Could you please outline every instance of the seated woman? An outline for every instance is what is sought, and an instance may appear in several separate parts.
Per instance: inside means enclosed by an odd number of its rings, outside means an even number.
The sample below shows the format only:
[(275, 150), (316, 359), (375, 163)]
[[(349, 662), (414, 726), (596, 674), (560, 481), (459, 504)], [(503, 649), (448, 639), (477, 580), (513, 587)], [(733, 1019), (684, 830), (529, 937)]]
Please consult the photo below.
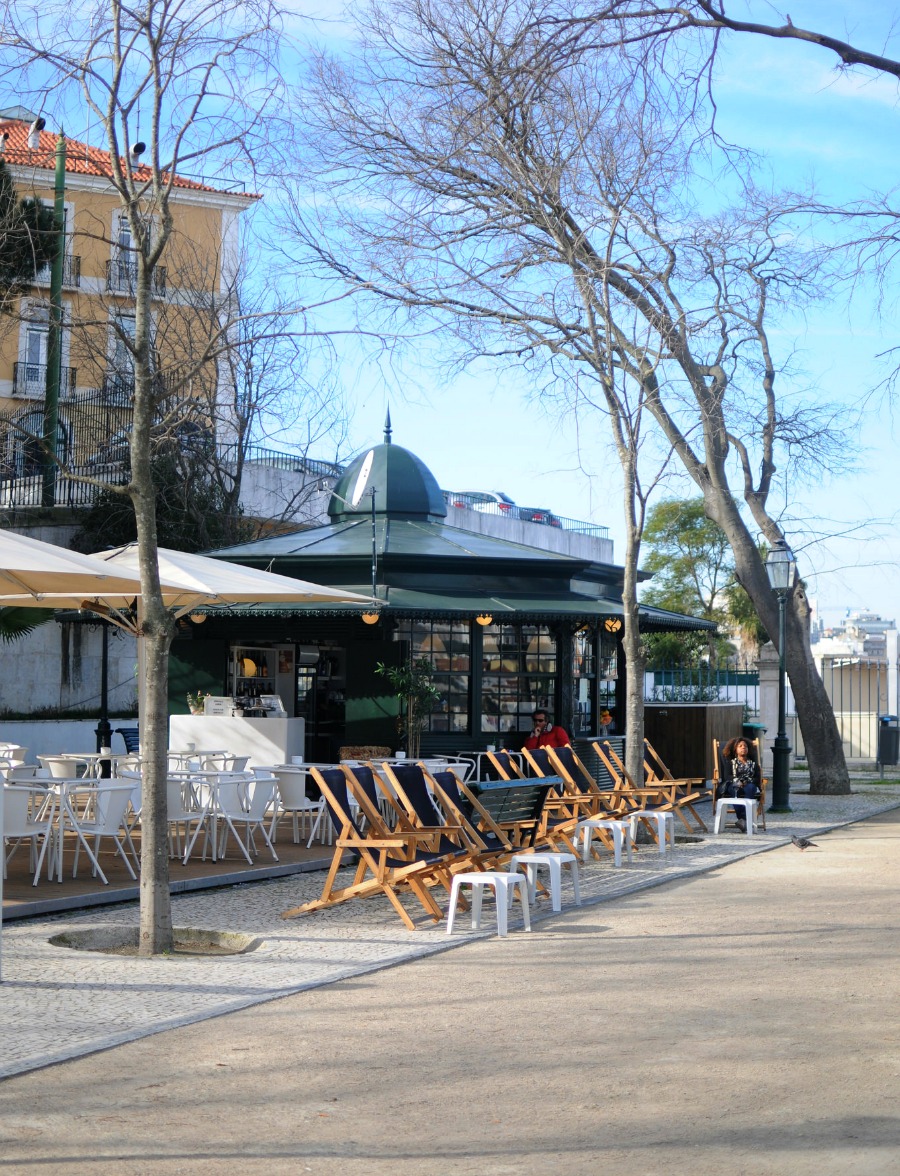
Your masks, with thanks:
[[(739, 737), (728, 741), (722, 750), (723, 768), (723, 779), (716, 799), (735, 797), (757, 799), (761, 796), (759, 766), (751, 754), (749, 741), (745, 738)], [(746, 831), (746, 822), (742, 814), (742, 809), (736, 809), (738, 827), (742, 833)]]

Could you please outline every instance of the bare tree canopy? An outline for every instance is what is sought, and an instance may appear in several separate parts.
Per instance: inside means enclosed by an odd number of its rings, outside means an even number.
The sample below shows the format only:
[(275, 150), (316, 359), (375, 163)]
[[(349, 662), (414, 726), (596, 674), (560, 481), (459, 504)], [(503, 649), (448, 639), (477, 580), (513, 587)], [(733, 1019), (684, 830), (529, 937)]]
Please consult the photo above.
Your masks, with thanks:
[(538, 19), (598, 48), (610, 48), (622, 44), (639, 44), (673, 36), (689, 30), (701, 30), (714, 34), (726, 31), (810, 44), (832, 53), (843, 67), (861, 67), (900, 78), (900, 60), (861, 46), (850, 39), (795, 25), (788, 13), (778, 13), (770, 3), (761, 3), (754, 6), (765, 11), (766, 20), (748, 20), (734, 14), (740, 5), (728, 0), (688, 0), (680, 4), (655, 3), (638, 0), (610, 0), (600, 5), (574, 5), (567, 16), (556, 13)]
[[(669, 446), (703, 494), (706, 511), (725, 531), (734, 550), (736, 571), (771, 633), (776, 631), (776, 605), (760, 558), (755, 528), (773, 543), (782, 533), (770, 500), (775, 474), (790, 445), (820, 467), (839, 462), (846, 451), (846, 425), (837, 406), (807, 403), (792, 384), (789, 352), (778, 355), (771, 342), (772, 323), (821, 297), (828, 259), (806, 244), (795, 203), (723, 176), (697, 126), (695, 96), (661, 80), (640, 51), (624, 43), (582, 51), (547, 25), (551, 14), (568, 12), (565, 5), (467, 0), (450, 8), (429, 0), (402, 0), (387, 7), (372, 6), (363, 23), (365, 50), (353, 61), (320, 56), (305, 104), (309, 114), (307, 173), (295, 203), (295, 229), (326, 275), (367, 292), (360, 314), (400, 316), (452, 332), (465, 355), (489, 356), (568, 379), (585, 372), (605, 394), (597, 399), (617, 430), (616, 410), (604, 396), (618, 372), (626, 375)], [(849, 787), (836, 726), (809, 651), (806, 598), (799, 587), (793, 594), (788, 663), (817, 790), (842, 791)]]
[[(135, 8), (116, 0), (81, 8), (54, 0), (39, 4), (3, 3), (0, 60), (7, 74), (15, 70), (19, 95), (59, 125), (89, 121), (88, 137), (102, 138), (104, 150), (91, 154), (91, 144), (85, 145), (87, 173), (107, 179), (117, 197), (119, 222), (127, 227), (129, 324), (121, 313), (113, 322), (116, 337), (127, 357), (132, 408), (128, 494), (134, 507), (140, 561), (142, 609), (142, 726), (143, 783), (140, 945), (143, 953), (156, 953), (172, 947), (166, 808), (168, 657), (174, 623), (164, 604), (159, 584), (153, 453), (161, 417), (180, 412), (185, 389), (218, 361), (234, 320), (229, 298), (227, 216), (222, 216), (223, 231), (204, 248), (189, 232), (175, 233), (176, 199), (190, 190), (198, 197), (217, 191), (207, 183), (187, 178), (202, 167), (206, 177), (252, 176), (254, 161), (265, 162), (279, 103), (278, 43), (280, 11), (267, 0), (196, 0), (174, 5), (162, 0), (145, 0)], [(204, 266), (196, 285), (183, 278), (177, 296), (158, 302), (160, 265), (177, 259), (185, 273), (193, 257), (203, 256)], [(160, 335), (179, 335), (191, 343), (170, 354), (175, 384), (160, 377)], [(108, 242), (111, 229), (97, 230)]]

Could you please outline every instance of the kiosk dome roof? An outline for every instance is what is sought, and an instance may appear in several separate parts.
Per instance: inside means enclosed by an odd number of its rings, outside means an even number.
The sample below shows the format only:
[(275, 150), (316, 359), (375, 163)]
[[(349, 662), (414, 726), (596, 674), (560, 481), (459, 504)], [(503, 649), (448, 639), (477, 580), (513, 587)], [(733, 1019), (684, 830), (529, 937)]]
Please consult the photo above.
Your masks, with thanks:
[(445, 518), (447, 513), (445, 501), (435, 477), (420, 458), (408, 450), (392, 443), (389, 413), (385, 427), (384, 442), (360, 455), (350, 464), (334, 487), (327, 514), (334, 523), (371, 511), (371, 492), (375, 489), (375, 514), (397, 518), (429, 518), (436, 520)]

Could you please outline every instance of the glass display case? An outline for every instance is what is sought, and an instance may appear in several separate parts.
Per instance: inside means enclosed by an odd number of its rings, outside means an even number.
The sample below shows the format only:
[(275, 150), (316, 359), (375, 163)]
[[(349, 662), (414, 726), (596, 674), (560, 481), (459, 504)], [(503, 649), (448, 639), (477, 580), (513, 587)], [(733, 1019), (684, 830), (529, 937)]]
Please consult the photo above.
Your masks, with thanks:
[[(297, 660), (295, 647), (287, 645), (271, 646), (251, 646), (242, 644), (232, 646), (229, 657), (227, 690), (244, 713), (261, 710), (265, 713), (281, 713), (291, 716), (295, 716), (295, 679)], [(267, 697), (277, 696), (281, 699), (281, 709), (259, 701)]]
[(277, 667), (278, 649), (242, 646), (232, 648), (229, 672), (229, 688), (234, 698), (256, 698), (263, 694), (273, 693)]

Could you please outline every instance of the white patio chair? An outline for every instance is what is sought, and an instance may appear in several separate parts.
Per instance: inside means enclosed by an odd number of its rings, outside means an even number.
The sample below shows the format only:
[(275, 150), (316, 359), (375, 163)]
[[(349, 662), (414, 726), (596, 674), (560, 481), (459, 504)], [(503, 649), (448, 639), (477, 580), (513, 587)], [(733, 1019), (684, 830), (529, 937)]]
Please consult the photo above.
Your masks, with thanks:
[(141, 762), (141, 757), (137, 754), (128, 754), (121, 756), (112, 756), (111, 759), (113, 778), (117, 778), (123, 776), (129, 777), (140, 770)]
[[(59, 880), (62, 881), (62, 837), (66, 823), (71, 826), (76, 835), (76, 842), (72, 876), (76, 878), (81, 846), (83, 846), (92, 863), (92, 875), (100, 877), (105, 885), (108, 881), (99, 864), (98, 855), (100, 843), (103, 837), (111, 837), (132, 879), (138, 879), (125, 851), (127, 828), (125, 823), (134, 785), (128, 782), (108, 784), (86, 785), (79, 782), (70, 782), (61, 792), (62, 813), (60, 829)], [(79, 801), (84, 801), (84, 808), (80, 808)], [(93, 848), (89, 842), (89, 838), (93, 840)]]
[(5, 741), (0, 743), (0, 757), (9, 762), (10, 765), (14, 767), (24, 764), (28, 751), (27, 747), (14, 743)]
[[(6, 773), (7, 782), (24, 783), (39, 781), (47, 782), (51, 779), (49, 771), (35, 764), (20, 764), (9, 768)], [(46, 787), (46, 783), (41, 786)]]
[(133, 842), (132, 833), (141, 820), (142, 804), (142, 776), (138, 767), (124, 767), (120, 766), (119, 770), (114, 778), (128, 784), (131, 789), (131, 793), (129, 805), (125, 820), (125, 838), (137, 868), (139, 868), (139, 857)]
[[(186, 865), (197, 837), (202, 830), (206, 834), (210, 810), (209, 806), (204, 804), (198, 796), (193, 782), (187, 777), (171, 777), (167, 777), (167, 820), (169, 827), (169, 857), (179, 857)], [(184, 851), (182, 851), (182, 829), (184, 836)], [(215, 846), (212, 853), (215, 861)], [(206, 849), (204, 842), (204, 857)]]
[(270, 840), (274, 843), (276, 839), (278, 821), (282, 815), (289, 813), (292, 817), (293, 831), (293, 844), (299, 844), (301, 820), (309, 830), (308, 847), (312, 840), (313, 829), (318, 827), (316, 821), (324, 809), (324, 799), (313, 800), (306, 795), (307, 772), (300, 768), (281, 768), (277, 767), (270, 770), (277, 783), (278, 793), (278, 801), (269, 831)]
[(89, 772), (89, 761), (70, 756), (38, 755), (38, 759), (42, 767), (48, 771), (52, 779), (64, 780), (84, 777)]
[[(7, 878), (7, 864), (23, 840), (30, 840), (30, 868), (34, 870), (33, 885), (37, 886), (48, 844), (52, 844), (54, 837), (54, 817), (56, 805), (55, 795), (45, 789), (21, 784), (4, 784), (3, 789), (3, 878)], [(42, 842), (39, 856), (37, 852), (37, 842), (40, 838)], [(49, 861), (52, 867), (53, 860), (52, 853)], [(48, 868), (48, 877), (53, 869)], [(9, 852), (4, 848), (10, 846)]]
[(253, 779), (253, 773), (248, 772), (234, 773), (219, 773), (207, 771), (188, 776), (178, 776), (182, 780), (189, 780), (195, 800), (194, 816), (195, 826), (186, 845), (183, 860), (186, 865), (201, 833), (205, 834), (202, 858), (205, 862), (211, 840), (211, 857), (214, 862), (219, 855), (218, 821), (221, 816), (219, 794), (222, 793), (222, 801), (229, 810), (244, 805), (243, 794), (239, 787)]
[(213, 755), (202, 757), (200, 761), (201, 770), (211, 770), (229, 773), (237, 773), (245, 771), (250, 757), (246, 756), (226, 755)]
[[(248, 864), (252, 864), (251, 848), (255, 851), (254, 833), (259, 829), (274, 860), (279, 860), (265, 826), (269, 807), (276, 797), (277, 783), (274, 777), (262, 778), (241, 779), (233, 778), (221, 781), (214, 785), (214, 812), (216, 820), (224, 823), (218, 848), (219, 857), (224, 857), (228, 834), (232, 834)], [(243, 825), (244, 839), (239, 836), (237, 826)]]

